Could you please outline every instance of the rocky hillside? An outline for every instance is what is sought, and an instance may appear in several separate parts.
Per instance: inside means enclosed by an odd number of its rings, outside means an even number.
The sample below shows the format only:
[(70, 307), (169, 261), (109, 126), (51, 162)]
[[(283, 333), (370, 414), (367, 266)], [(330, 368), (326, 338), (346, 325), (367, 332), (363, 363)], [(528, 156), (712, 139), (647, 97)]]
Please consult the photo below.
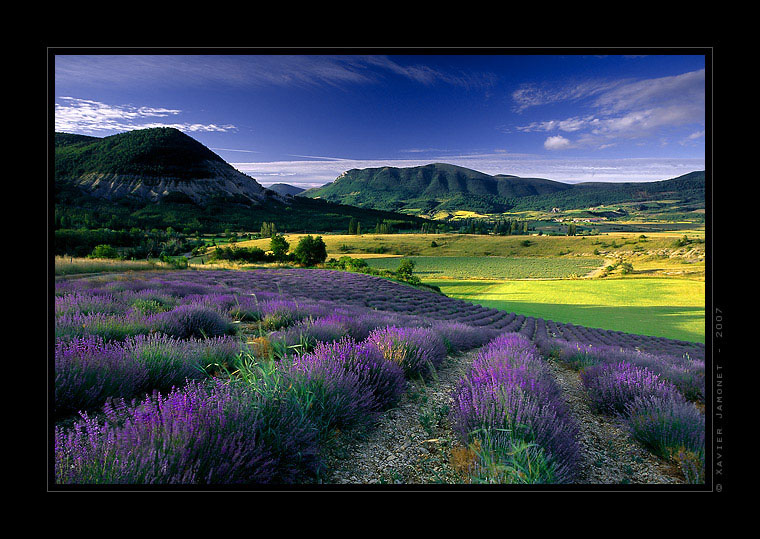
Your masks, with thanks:
[(238, 171), (202, 144), (175, 128), (155, 128), (132, 131), (102, 138), (56, 133), (55, 140), (55, 182), (59, 184), (77, 188), (87, 194), (112, 201), (128, 198), (137, 201), (154, 202), (167, 198), (171, 200), (191, 202), (202, 205), (213, 199), (228, 199), (258, 203), (276, 195), (267, 191), (254, 179)]

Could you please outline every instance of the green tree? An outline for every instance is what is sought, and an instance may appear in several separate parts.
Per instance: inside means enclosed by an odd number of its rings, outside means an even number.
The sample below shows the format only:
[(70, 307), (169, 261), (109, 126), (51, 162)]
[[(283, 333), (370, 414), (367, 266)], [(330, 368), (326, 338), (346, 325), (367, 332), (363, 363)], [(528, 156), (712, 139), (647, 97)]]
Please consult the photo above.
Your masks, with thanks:
[(93, 250), (90, 256), (92, 258), (103, 258), (114, 259), (119, 257), (119, 253), (115, 248), (110, 245), (106, 244), (102, 244), (96, 246)]
[(400, 279), (407, 280), (412, 277), (415, 266), (415, 262), (412, 260), (404, 258), (401, 262), (396, 272), (397, 275)]
[(348, 235), (352, 235), (356, 234), (356, 225), (357, 223), (356, 219), (352, 217), (349, 222), (348, 231)]
[(313, 266), (317, 264), (322, 263), (327, 259), (327, 253), (326, 246), (321, 236), (314, 237), (307, 235), (300, 240), (293, 253), (293, 255), (297, 263), (303, 266)]
[(289, 244), (283, 235), (278, 234), (274, 234), (271, 238), (269, 250), (272, 251), (274, 259), (280, 261), (285, 260), (289, 248)]

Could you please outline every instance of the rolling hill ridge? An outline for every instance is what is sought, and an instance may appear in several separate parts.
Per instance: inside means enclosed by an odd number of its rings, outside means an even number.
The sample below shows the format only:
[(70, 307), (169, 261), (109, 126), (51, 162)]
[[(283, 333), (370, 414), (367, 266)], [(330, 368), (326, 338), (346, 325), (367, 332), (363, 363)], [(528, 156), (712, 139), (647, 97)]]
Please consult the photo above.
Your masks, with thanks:
[(504, 174), (492, 175), (450, 164), (434, 163), (425, 166), (402, 168), (387, 167), (349, 170), (329, 184), (305, 191), (298, 196), (324, 199), (328, 201), (387, 210), (429, 214), (443, 210), (451, 211), (464, 210), (495, 213), (512, 210), (550, 210), (555, 207), (562, 209), (571, 209), (623, 202), (642, 201), (669, 196), (704, 207), (705, 171), (697, 171), (673, 179), (653, 182), (632, 182), (620, 183), (588, 182), (571, 184), (540, 178), (525, 178)]

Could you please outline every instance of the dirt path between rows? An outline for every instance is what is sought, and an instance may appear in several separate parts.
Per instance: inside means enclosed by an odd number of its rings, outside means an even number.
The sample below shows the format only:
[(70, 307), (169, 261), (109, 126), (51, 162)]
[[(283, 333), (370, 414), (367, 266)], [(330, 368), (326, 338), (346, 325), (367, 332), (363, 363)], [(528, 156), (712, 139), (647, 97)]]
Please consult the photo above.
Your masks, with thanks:
[[(363, 433), (340, 433), (329, 443), (325, 455), (327, 471), (321, 482), (327, 484), (369, 485), (374, 484), (464, 484), (464, 479), (451, 464), (452, 449), (459, 445), (448, 423), (447, 417), (457, 383), (468, 371), (478, 351), (476, 349), (460, 355), (447, 358), (434, 379), (424, 383), (412, 383), (399, 405), (383, 414), (374, 429)], [(651, 454), (628, 434), (622, 420), (593, 412), (577, 372), (560, 363), (549, 361), (548, 365), (561, 389), (570, 412), (578, 422), (580, 429), (579, 440), (582, 460), (576, 484), (681, 484), (685, 482), (677, 467)]]
[(653, 455), (629, 435), (622, 420), (595, 413), (591, 408), (588, 397), (577, 372), (559, 362), (548, 361), (548, 365), (562, 391), (570, 412), (578, 422), (580, 429), (579, 442), (581, 449), (582, 461), (577, 484), (679, 484), (685, 482), (678, 469), (673, 465)]
[(367, 433), (347, 433), (338, 437), (327, 449), (328, 474), (322, 482), (334, 484), (456, 484), (462, 482), (449, 462), (450, 451), (455, 443), (453, 432), (448, 428), (447, 417), (457, 383), (469, 369), (477, 353), (476, 349), (459, 355), (447, 357), (432, 379), (426, 382), (410, 382), (410, 386), (398, 406), (384, 413), (375, 428)]

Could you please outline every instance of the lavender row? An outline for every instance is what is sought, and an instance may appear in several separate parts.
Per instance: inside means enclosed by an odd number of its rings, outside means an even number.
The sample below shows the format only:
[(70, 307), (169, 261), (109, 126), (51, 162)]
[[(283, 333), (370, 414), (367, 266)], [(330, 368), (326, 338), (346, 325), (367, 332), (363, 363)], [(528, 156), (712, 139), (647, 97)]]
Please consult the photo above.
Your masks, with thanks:
[(640, 441), (654, 453), (665, 459), (678, 463), (684, 475), (689, 483), (704, 483), (705, 433), (705, 417), (694, 403), (688, 401), (672, 383), (645, 367), (637, 366), (624, 361), (592, 364), (581, 370), (581, 379), (593, 405), (599, 412), (618, 416), (624, 419), (633, 437)]
[(534, 345), (521, 334), (502, 334), (480, 350), (469, 373), (458, 383), (450, 416), (453, 428), (462, 444), (473, 449), (474, 459), (467, 472), (474, 482), (499, 483), (570, 483), (576, 477), (580, 453), (577, 440), (578, 427), (570, 416), (561, 398), (560, 391)]
[(185, 383), (188, 379), (193, 380), (205, 378), (211, 365), (231, 365), (243, 351), (243, 344), (238, 340), (227, 336), (204, 339), (181, 340), (161, 334), (131, 336), (123, 341), (109, 342), (98, 336), (90, 335), (56, 343), (55, 351), (54, 414), (59, 417), (100, 406), (109, 398), (130, 398), (155, 390), (164, 391)]
[(267, 269), (241, 272), (215, 270), (160, 273), (147, 277), (111, 282), (106, 279), (89, 279), (85, 282), (71, 281), (59, 285), (57, 295), (96, 290), (106, 293), (125, 292), (137, 293), (157, 288), (178, 297), (184, 297), (194, 294), (231, 294), (239, 297), (255, 295), (259, 300), (283, 297), (299, 301), (326, 302), (345, 307), (360, 308), (425, 317), (433, 320), (462, 322), (472, 326), (508, 331), (521, 331), (535, 338), (552, 338), (598, 345), (612, 345), (652, 352), (665, 352), (669, 354), (704, 359), (703, 344), (619, 332), (558, 323), (546, 320), (542, 324), (536, 319), (529, 319), (526, 327), (516, 325), (514, 314), (485, 307), (411, 287), (374, 276), (329, 270), (305, 269)]
[(648, 370), (674, 386), (687, 400), (705, 403), (705, 360), (681, 356), (662, 354), (654, 354), (613, 346), (590, 345), (578, 342), (571, 342), (556, 340), (536, 340), (537, 345), (544, 355), (557, 358), (577, 370), (596, 365), (626, 363)]
[[(138, 402), (120, 399), (104, 404), (102, 421), (81, 412), (81, 419), (69, 429), (57, 427), (55, 431), (55, 470), (57, 483), (113, 484), (126, 483), (149, 484), (245, 484), (290, 483), (316, 480), (324, 470), (320, 455), (321, 446), (333, 431), (371, 426), (379, 413), (395, 405), (407, 387), (407, 377), (418, 373), (406, 367), (429, 362), (439, 364), (446, 351), (443, 338), (431, 328), (396, 328), (390, 327), (360, 343), (346, 337), (332, 344), (319, 343), (312, 352), (288, 357), (278, 363), (257, 360), (250, 356), (240, 356), (232, 379), (189, 380), (182, 388), (175, 388), (164, 397), (159, 392)], [(381, 339), (389, 334), (394, 337), (389, 341)], [(398, 346), (385, 347), (388, 341)]]

